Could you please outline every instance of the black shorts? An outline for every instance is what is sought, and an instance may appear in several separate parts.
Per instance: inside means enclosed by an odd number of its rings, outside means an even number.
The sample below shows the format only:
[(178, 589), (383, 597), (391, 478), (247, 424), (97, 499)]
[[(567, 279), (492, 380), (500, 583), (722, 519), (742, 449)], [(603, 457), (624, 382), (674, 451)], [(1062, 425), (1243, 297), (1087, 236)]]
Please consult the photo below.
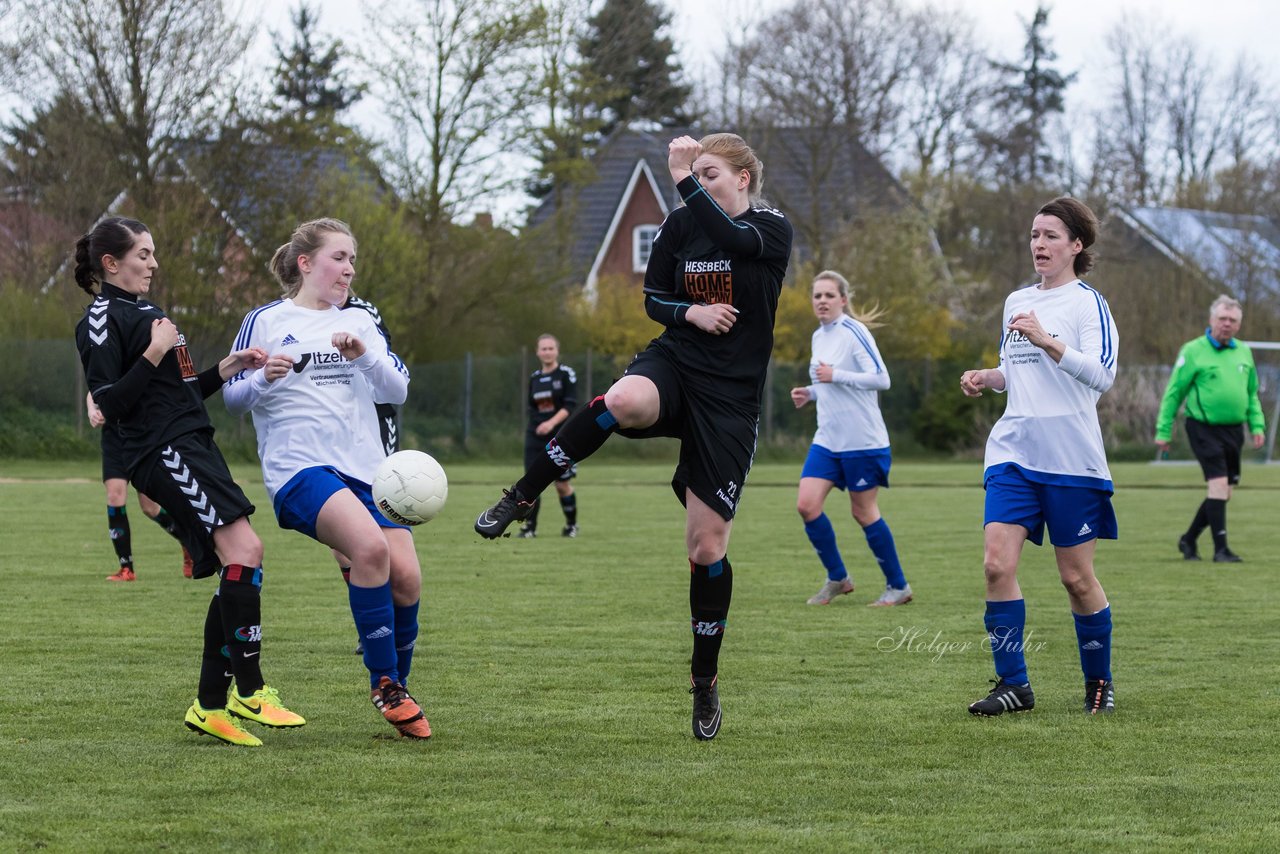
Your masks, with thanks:
[(135, 488), (151, 497), (174, 518), (180, 539), (194, 560), (193, 577), (199, 578), (214, 574), (220, 567), (212, 535), (214, 530), (254, 513), (255, 508), (232, 477), (226, 464), (210, 433), (201, 431), (185, 434), (174, 439), (163, 448), (146, 456), (133, 474), (132, 482)]
[(759, 407), (755, 389), (728, 387), (723, 383), (707, 382), (679, 368), (666, 353), (652, 346), (636, 356), (624, 374), (643, 376), (654, 382), (659, 392), (660, 408), (658, 420), (648, 428), (620, 430), (620, 434), (629, 438), (672, 437), (681, 440), (679, 460), (671, 485), (683, 505), (687, 488), (728, 522), (734, 518), (755, 453), (759, 422)]
[[(524, 462), (526, 470), (530, 469), (538, 458), (544, 455), (550, 436), (538, 436), (531, 432), (527, 432), (524, 447)], [(567, 482), (577, 476), (577, 465), (575, 462), (555, 480)]]
[(1212, 425), (1187, 417), (1185, 424), (1189, 444), (1201, 466), (1205, 479), (1226, 477), (1231, 485), (1239, 484), (1241, 466), (1241, 454), (1244, 438), (1244, 424), (1226, 425)]
[(128, 480), (128, 469), (121, 438), (117, 429), (111, 424), (104, 424), (101, 429), (102, 465), (102, 478), (104, 482), (114, 479)]

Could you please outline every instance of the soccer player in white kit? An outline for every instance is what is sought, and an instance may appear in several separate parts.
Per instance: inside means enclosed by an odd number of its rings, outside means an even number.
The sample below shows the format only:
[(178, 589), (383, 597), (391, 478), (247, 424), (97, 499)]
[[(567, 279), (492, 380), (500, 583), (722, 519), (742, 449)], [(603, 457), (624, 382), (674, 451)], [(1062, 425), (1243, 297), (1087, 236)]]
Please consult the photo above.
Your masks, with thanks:
[(1009, 392), (1005, 412), (990, 432), (985, 457), (984, 563), (986, 579), (986, 625), (998, 679), (988, 696), (969, 705), (972, 715), (989, 716), (1029, 710), (1035, 705), (1024, 658), (1025, 603), (1015, 574), (1023, 544), (1028, 538), (1040, 545), (1046, 525), (1073, 615), (1085, 685), (1084, 712), (1092, 714), (1113, 712), (1114, 702), (1110, 661), (1112, 620), (1107, 598), (1095, 575), (1093, 561), (1097, 538), (1116, 539), (1117, 529), (1110, 498), (1113, 488), (1096, 411), (1098, 398), (1114, 384), (1118, 337), (1106, 300), (1080, 278), (1094, 263), (1089, 248), (1097, 237), (1098, 221), (1086, 204), (1063, 196), (1043, 206), (1033, 220), (1029, 245), (1040, 284), (1015, 291), (1005, 301), (999, 367), (967, 371), (960, 378), (963, 393), (977, 397), (986, 389)]
[(814, 278), (811, 294), (814, 311), (820, 325), (812, 336), (811, 385), (791, 389), (792, 402), (799, 409), (812, 400), (818, 405), (818, 428), (803, 467), (796, 502), (808, 537), (829, 576), (821, 589), (807, 601), (811, 605), (826, 605), (835, 597), (853, 592), (854, 584), (842, 560), (830, 520), (822, 510), (831, 488), (848, 489), (852, 515), (863, 531), (868, 544), (886, 579), (885, 590), (871, 606), (894, 606), (911, 601), (913, 594), (902, 570), (891, 531), (879, 511), (877, 500), (878, 487), (887, 486), (891, 459), (887, 429), (879, 409), (878, 392), (890, 388), (890, 376), (866, 323), (874, 315), (850, 316), (850, 285), (842, 274), (827, 269)]
[(266, 488), (281, 527), (297, 530), (342, 553), (351, 561), (349, 600), (362, 639), (373, 704), (403, 736), (427, 739), (432, 733), (421, 708), (405, 688), (417, 635), (421, 574), (410, 530), (383, 517), (372, 504), (371, 481), (385, 455), (375, 403), (404, 403), (410, 377), (366, 311), (343, 311), (355, 272), (356, 243), (347, 225), (335, 219), (320, 219), (300, 225), (272, 259), (271, 269), (283, 287), (284, 298), (252, 310), (244, 320), (236, 341), (252, 341), (269, 355), (263, 368), (239, 373), (227, 381), (223, 397), (232, 414), (252, 413)]

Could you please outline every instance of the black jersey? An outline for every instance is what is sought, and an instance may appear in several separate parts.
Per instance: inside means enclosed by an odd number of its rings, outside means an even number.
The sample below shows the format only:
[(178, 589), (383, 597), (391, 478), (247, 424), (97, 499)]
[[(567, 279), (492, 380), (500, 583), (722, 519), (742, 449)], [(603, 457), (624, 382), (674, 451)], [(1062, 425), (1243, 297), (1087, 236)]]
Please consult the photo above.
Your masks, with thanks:
[[(388, 456), (399, 450), (399, 405), (375, 402), (375, 409), (379, 420), (380, 434), (384, 450)], [(367, 312), (373, 320), (376, 327), (386, 341), (389, 351), (391, 347), (391, 336), (377, 307), (369, 301), (351, 294), (344, 305), (342, 310), (357, 309)]]
[(377, 308), (373, 303), (352, 294), (348, 298), (342, 309), (359, 309), (368, 313), (372, 318), (376, 326), (386, 341), (390, 351), (391, 347), (391, 339), (390, 334)]
[[(738, 396), (731, 387), (754, 389), (754, 399), (758, 405), (771, 352), (777, 303), (791, 253), (792, 226), (778, 210), (755, 205), (736, 218), (729, 217), (691, 175), (676, 185), (687, 205), (670, 213), (654, 239), (644, 281), (644, 291), (650, 316), (668, 327), (653, 344), (669, 351), (691, 378), (723, 388), (729, 396)], [(722, 335), (708, 334), (683, 319), (690, 304), (730, 304), (739, 312), (731, 331)]]
[(131, 475), (143, 457), (180, 435), (196, 431), (214, 432), (202, 401), (222, 386), (217, 364), (202, 374), (196, 372), (184, 337), (180, 332), (176, 346), (167, 353), (157, 367), (142, 356), (150, 344), (153, 321), (167, 316), (155, 305), (108, 283), (102, 283), (102, 291), (89, 306), (76, 328), (76, 341), (89, 391), (109, 424), (118, 427), (123, 459)]
[(572, 413), (577, 404), (576, 374), (571, 367), (560, 365), (549, 373), (543, 373), (541, 369), (534, 371), (530, 376), (528, 394), (528, 433), (533, 434), (537, 426), (547, 421), (563, 408)]

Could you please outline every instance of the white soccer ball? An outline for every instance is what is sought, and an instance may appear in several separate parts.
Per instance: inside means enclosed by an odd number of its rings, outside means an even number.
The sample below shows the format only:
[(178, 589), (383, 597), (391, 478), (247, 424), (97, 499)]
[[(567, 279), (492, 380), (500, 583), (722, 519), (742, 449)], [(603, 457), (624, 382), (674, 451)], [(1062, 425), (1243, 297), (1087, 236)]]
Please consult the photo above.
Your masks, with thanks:
[(431, 520), (440, 512), (446, 502), (448, 487), (445, 471), (433, 457), (418, 450), (404, 450), (388, 456), (377, 468), (372, 485), (372, 495), (376, 507), (389, 521), (405, 525), (417, 525)]

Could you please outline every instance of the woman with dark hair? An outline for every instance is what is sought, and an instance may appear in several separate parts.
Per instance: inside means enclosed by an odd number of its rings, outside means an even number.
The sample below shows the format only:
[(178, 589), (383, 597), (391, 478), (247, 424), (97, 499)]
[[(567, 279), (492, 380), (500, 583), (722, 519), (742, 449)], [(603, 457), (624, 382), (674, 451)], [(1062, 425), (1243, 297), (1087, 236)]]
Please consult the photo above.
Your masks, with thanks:
[(262, 741), (242, 728), (232, 716), (274, 727), (300, 727), (306, 720), (284, 707), (276, 690), (265, 685), (261, 671), (261, 620), (262, 546), (247, 517), (255, 510), (233, 478), (216, 444), (203, 401), (238, 370), (266, 361), (266, 352), (252, 348), (235, 351), (204, 372), (196, 372), (184, 337), (159, 308), (145, 299), (158, 264), (150, 231), (139, 221), (114, 216), (99, 223), (77, 242), (75, 280), (93, 299), (76, 328), (76, 339), (90, 393), (108, 423), (118, 429), (123, 457), (133, 487), (153, 498), (171, 514), (194, 563), (194, 578), (218, 574), (219, 582), (206, 614), (202, 663), (197, 698), (184, 717), (187, 727), (235, 745), (258, 746)]
[(223, 398), (232, 414), (252, 413), (265, 485), (281, 527), (296, 530), (330, 547), (349, 562), (348, 599), (361, 640), (372, 704), (401, 735), (422, 740), (431, 736), (430, 724), (406, 686), (417, 638), (421, 572), (410, 529), (381, 516), (372, 501), (371, 486), (377, 467), (385, 458), (376, 403), (402, 404), (407, 397), (408, 373), (367, 311), (344, 311), (355, 274), (356, 241), (346, 223), (328, 218), (302, 223), (274, 255), (270, 266), (282, 289), (283, 298), (251, 310), (242, 323), (235, 347), (261, 349), (271, 354), (262, 364), (246, 368), (228, 381)]
[(1015, 574), (1025, 540), (1040, 545), (1047, 526), (1061, 581), (1067, 592), (1074, 621), (1085, 684), (1084, 711), (1092, 715), (1114, 711), (1110, 650), (1112, 625), (1108, 600), (1093, 571), (1097, 538), (1116, 539), (1117, 527), (1111, 501), (1113, 489), (1097, 414), (1097, 400), (1115, 382), (1118, 336), (1105, 298), (1078, 277), (1091, 270), (1098, 222), (1090, 208), (1075, 199), (1063, 196), (1041, 207), (1031, 224), (1030, 249), (1039, 284), (1014, 291), (1005, 301), (999, 367), (965, 371), (960, 380), (963, 393), (974, 398), (988, 389), (1009, 394), (1005, 412), (992, 429), (986, 447), (985, 474), (984, 564), (986, 579), (986, 625), (998, 679), (988, 696), (968, 706), (973, 715), (989, 716), (1030, 710), (1035, 704), (1024, 657), (1025, 603)]
[(718, 692), (718, 658), (731, 599), (733, 571), (726, 554), (731, 528), (754, 456), (766, 370), (772, 349), (777, 302), (791, 253), (792, 229), (783, 214), (759, 202), (764, 167), (742, 137), (720, 132), (697, 140), (684, 135), (668, 143), (668, 171), (686, 205), (669, 214), (653, 242), (644, 282), (646, 312), (666, 330), (632, 361), (624, 376), (565, 422), (523, 476), (496, 504), (480, 514), (473, 527), (483, 538), (499, 538), (513, 522), (527, 517), (537, 496), (569, 468), (596, 451), (615, 432), (634, 438), (663, 436), (680, 438), (680, 456), (671, 486), (686, 509), (685, 543), (690, 567), (690, 605), (693, 646), (691, 673), (694, 736), (702, 741), (716, 737), (723, 717)]

